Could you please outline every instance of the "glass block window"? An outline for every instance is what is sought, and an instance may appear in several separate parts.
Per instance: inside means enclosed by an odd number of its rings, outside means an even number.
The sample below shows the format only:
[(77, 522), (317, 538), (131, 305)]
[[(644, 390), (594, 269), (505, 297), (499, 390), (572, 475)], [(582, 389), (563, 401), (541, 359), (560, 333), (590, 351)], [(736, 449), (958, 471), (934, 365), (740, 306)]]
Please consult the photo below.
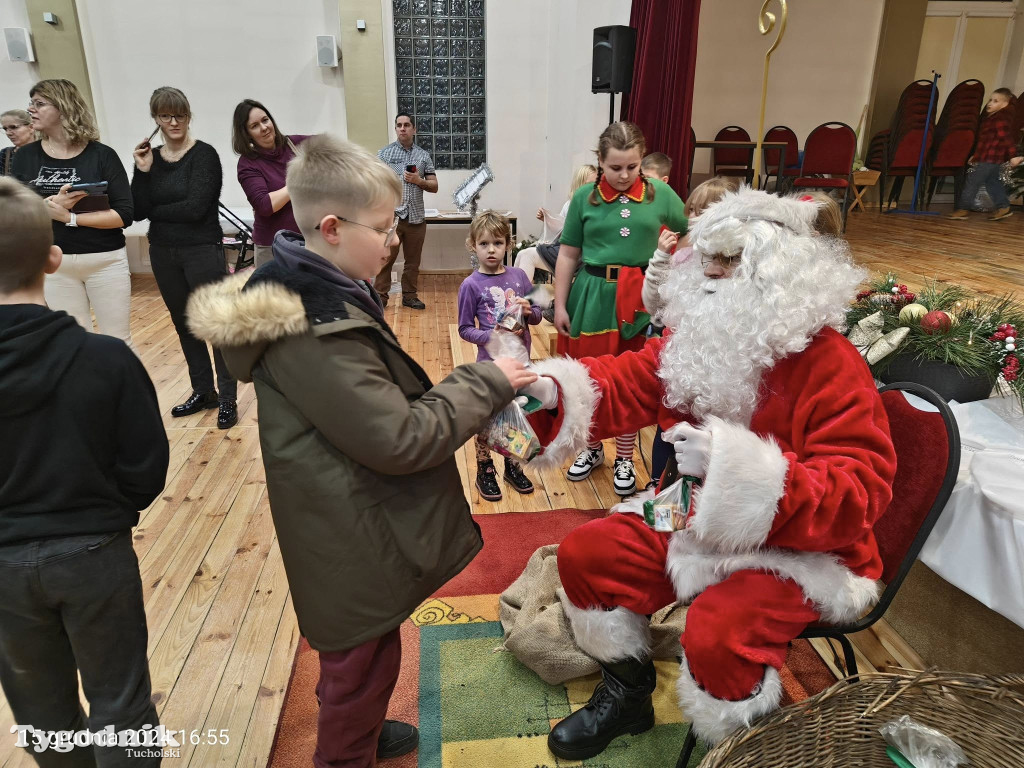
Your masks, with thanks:
[(431, 153), (436, 169), (475, 169), (486, 160), (485, 79), (485, 0), (393, 0), (398, 112), (412, 113), (417, 129), (416, 143)]

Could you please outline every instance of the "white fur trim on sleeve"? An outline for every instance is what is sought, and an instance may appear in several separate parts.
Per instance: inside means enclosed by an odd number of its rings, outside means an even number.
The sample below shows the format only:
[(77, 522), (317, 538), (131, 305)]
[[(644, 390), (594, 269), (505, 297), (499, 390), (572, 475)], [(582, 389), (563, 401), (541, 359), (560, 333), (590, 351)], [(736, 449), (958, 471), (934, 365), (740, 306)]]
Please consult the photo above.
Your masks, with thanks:
[(780, 500), (783, 496), (789, 465), (775, 441), (762, 438), (747, 428), (726, 422), (716, 417), (708, 417), (704, 427), (711, 432), (711, 451), (704, 483), (695, 502), (695, 512), (690, 525), (692, 531), (697, 537), (724, 552), (746, 552), (762, 546), (770, 533)]
[(733, 573), (743, 570), (758, 570), (773, 573), (779, 578), (795, 581), (826, 623), (839, 625), (851, 623), (873, 606), (878, 597), (878, 581), (856, 574), (829, 553), (766, 549), (737, 554), (722, 554), (700, 541), (688, 529), (672, 534), (666, 561), (666, 571), (671, 579), (678, 598), (687, 604), (705, 589), (726, 579)]
[(777, 709), (782, 699), (782, 685), (778, 671), (772, 667), (766, 667), (765, 677), (748, 698), (738, 701), (729, 701), (716, 698), (700, 687), (693, 678), (684, 654), (677, 685), (678, 700), (683, 714), (691, 723), (696, 735), (705, 741), (716, 745), (740, 727), (748, 727), (755, 720)]
[(533, 368), (538, 375), (551, 377), (557, 382), (561, 397), (560, 407), (563, 411), (563, 420), (557, 436), (528, 465), (538, 471), (549, 468), (559, 468), (570, 456), (574, 456), (586, 447), (592, 423), (600, 395), (597, 385), (590, 377), (588, 369), (578, 361), (570, 358), (557, 357), (539, 361)]
[(601, 662), (612, 663), (629, 658), (646, 659), (650, 656), (651, 638), (648, 618), (622, 607), (617, 607), (610, 611), (599, 608), (579, 608), (568, 599), (563, 589), (558, 589), (556, 593), (560, 600), (573, 632), (576, 643), (582, 651)]

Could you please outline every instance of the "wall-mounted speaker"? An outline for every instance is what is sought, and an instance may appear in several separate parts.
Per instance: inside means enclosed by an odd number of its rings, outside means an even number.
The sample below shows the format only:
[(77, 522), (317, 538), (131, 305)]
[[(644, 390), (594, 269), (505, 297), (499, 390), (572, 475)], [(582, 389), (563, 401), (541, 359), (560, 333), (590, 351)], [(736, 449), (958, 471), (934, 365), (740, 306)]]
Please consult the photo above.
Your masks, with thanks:
[(34, 62), (35, 58), (30, 36), (28, 30), (24, 28), (3, 28), (7, 49), (9, 61), (28, 62)]
[(632, 81), (636, 42), (636, 29), (626, 26), (619, 25), (595, 28), (593, 38), (592, 81), (592, 93), (621, 93), (630, 91)]
[(338, 67), (338, 50), (335, 35), (322, 35), (316, 37), (317, 64), (321, 67)]

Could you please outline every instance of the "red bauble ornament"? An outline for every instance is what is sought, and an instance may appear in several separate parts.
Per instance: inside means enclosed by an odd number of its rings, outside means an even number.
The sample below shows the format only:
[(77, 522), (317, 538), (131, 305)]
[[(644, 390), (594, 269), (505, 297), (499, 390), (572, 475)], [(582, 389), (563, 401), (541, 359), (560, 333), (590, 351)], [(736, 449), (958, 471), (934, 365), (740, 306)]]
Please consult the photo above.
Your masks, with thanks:
[(1016, 381), (1019, 375), (1020, 363), (1017, 357), (1010, 356), (1006, 359), (1005, 364), (1001, 372), (1005, 381), (1009, 383)]
[(950, 315), (943, 311), (939, 310), (933, 310), (924, 315), (921, 321), (921, 327), (926, 333), (933, 334), (939, 332), (945, 333), (951, 329), (952, 323)]

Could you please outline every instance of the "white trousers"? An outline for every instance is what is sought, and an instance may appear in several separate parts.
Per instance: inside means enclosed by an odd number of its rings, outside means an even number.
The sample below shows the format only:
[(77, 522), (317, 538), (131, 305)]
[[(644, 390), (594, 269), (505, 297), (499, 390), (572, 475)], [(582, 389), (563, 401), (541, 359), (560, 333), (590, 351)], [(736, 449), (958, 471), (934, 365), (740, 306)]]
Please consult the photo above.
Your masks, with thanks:
[(130, 334), (130, 314), (131, 282), (126, 250), (122, 248), (114, 251), (83, 254), (64, 254), (60, 268), (54, 274), (46, 276), (44, 291), (47, 304), (52, 310), (64, 310), (88, 331), (94, 331), (92, 314), (95, 314), (98, 332), (121, 339), (138, 355)]
[(529, 247), (521, 250), (517, 255), (515, 261), (514, 266), (525, 271), (530, 282), (533, 282), (535, 271), (540, 268), (543, 271), (550, 272), (550, 267), (540, 255), (535, 247)]

